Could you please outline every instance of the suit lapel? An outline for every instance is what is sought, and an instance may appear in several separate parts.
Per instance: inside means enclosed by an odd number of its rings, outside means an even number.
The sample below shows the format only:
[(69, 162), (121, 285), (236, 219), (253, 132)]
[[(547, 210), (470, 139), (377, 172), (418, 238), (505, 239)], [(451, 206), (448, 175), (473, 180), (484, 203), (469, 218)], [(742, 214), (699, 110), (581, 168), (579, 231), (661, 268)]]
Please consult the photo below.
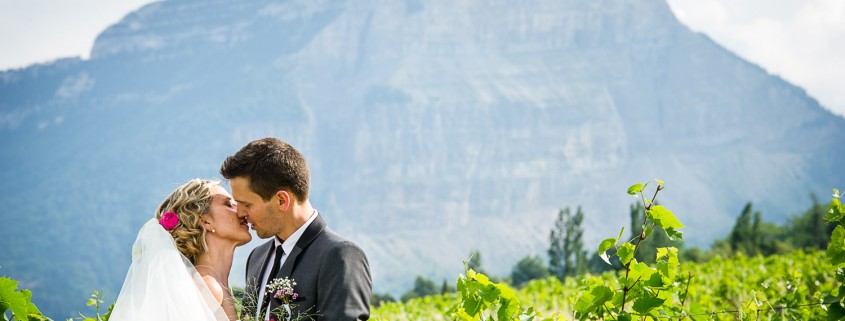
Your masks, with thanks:
[[(261, 264), (253, 264), (249, 272), (250, 277), (254, 278), (252, 284), (253, 286), (251, 290), (254, 300), (258, 301), (258, 296), (262, 285), (261, 282), (263, 280), (264, 274), (272, 252), (271, 249), (273, 249), (274, 239), (271, 240), (260, 246), (260, 248), (256, 249), (256, 253), (260, 255), (259, 258)], [(247, 284), (250, 284), (249, 280), (247, 280)]]
[(290, 277), (294, 267), (298, 259), (298, 257), (302, 252), (317, 236), (321, 234), (324, 229), (326, 224), (321, 215), (318, 214), (317, 216), (306, 229), (293, 248), (286, 259), (280, 270), (282, 277)]

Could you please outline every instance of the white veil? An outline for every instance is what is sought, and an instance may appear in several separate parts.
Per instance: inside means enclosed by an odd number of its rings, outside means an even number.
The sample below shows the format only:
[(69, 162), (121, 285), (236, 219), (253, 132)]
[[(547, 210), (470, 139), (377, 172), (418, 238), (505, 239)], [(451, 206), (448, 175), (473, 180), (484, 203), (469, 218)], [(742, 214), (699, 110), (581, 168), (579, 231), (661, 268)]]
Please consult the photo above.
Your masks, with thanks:
[(132, 249), (132, 262), (110, 318), (115, 321), (154, 320), (228, 320), (227, 316), (210, 291), (200, 275), (188, 259), (179, 252), (171, 235), (154, 219), (150, 219), (140, 230)]

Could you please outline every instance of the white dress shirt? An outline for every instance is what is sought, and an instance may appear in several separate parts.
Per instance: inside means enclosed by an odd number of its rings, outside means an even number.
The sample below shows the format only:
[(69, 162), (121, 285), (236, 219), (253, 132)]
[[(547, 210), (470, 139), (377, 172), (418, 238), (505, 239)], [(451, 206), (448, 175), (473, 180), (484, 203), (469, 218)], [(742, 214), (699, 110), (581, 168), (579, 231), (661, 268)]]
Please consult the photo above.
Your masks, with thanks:
[[(307, 228), (318, 216), (318, 212), (314, 210), (310, 218), (301, 226), (286, 240), (284, 242), (280, 241), (278, 237), (274, 237), (274, 241), (275, 243), (273, 249), (280, 245), (282, 246), (284, 253), (279, 264), (279, 269), (281, 272), (281, 266), (283, 266), (285, 261), (302, 235)], [(263, 302), (266, 290), (265, 290), (267, 282), (269, 278), (270, 270), (273, 264), (269, 264), (264, 267), (264, 275), (260, 284), (260, 289), (258, 299), (258, 303), (256, 314), (260, 313), (261, 305), (260, 303)], [(275, 250), (271, 250), (271, 254), (268, 262), (273, 262), (275, 259)], [(264, 320), (269, 320), (270, 316), (269, 305), (268, 307), (268, 311), (266, 311)]]

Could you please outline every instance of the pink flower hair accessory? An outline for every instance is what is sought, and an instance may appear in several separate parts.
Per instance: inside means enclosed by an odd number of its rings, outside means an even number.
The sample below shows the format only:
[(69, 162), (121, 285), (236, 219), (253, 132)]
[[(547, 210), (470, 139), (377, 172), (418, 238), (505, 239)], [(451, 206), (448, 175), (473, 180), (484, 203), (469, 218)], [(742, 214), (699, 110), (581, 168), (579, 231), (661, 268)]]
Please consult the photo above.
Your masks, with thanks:
[(162, 214), (160, 220), (159, 218), (159, 222), (167, 231), (174, 229), (179, 222), (179, 219), (177, 214), (171, 211), (169, 211)]

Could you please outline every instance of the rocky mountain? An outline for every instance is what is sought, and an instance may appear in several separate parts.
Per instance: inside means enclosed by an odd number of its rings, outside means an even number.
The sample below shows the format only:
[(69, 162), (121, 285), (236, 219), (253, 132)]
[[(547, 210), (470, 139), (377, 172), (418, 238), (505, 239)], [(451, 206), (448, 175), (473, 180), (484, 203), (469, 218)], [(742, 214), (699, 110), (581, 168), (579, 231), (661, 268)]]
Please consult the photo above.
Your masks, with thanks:
[[(487, 271), (504, 276), (524, 254), (543, 254), (558, 208), (583, 206), (588, 248), (629, 223), (627, 186), (661, 177), (668, 185), (659, 198), (686, 224), (687, 243), (704, 246), (728, 233), (743, 205), (752, 200), (768, 220), (779, 221), (808, 207), (810, 194), (824, 195), (844, 182), (845, 120), (825, 110), (803, 90), (746, 61), (679, 23), (663, 0), (444, 1), (440, 0), (330, 1), (294, 0), (287, 1), (173, 0), (151, 4), (133, 12), (98, 36), (89, 60), (71, 59), (0, 72), (0, 202), (6, 205), (0, 230), (0, 275), (9, 275), (34, 291), (34, 301), (53, 318), (65, 318), (80, 310), (92, 289), (103, 289), (110, 300), (116, 297), (130, 261), (130, 248), (138, 229), (172, 188), (193, 177), (216, 177), (221, 161), (251, 139), (273, 135), (287, 140), (304, 153), (312, 169), (312, 202), (335, 230), (359, 243), (370, 255), (375, 291), (398, 294), (409, 288), (416, 274), (452, 282), (472, 249), (480, 249)], [(243, 261), (254, 243), (237, 251), (233, 283), (243, 283)]]

